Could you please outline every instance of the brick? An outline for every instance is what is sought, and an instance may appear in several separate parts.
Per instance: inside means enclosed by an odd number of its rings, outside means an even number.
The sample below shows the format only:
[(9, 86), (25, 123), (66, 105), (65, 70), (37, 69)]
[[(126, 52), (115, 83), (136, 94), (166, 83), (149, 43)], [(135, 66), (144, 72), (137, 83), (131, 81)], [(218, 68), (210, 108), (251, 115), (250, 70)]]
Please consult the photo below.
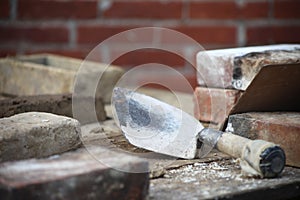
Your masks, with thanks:
[(15, 56), (17, 52), (15, 51), (17, 50), (8, 49), (6, 50), (0, 50), (0, 57), (4, 57)]
[(299, 19), (300, 17), (300, 12), (299, 14), (300, 6), (300, 2), (296, 0), (275, 0), (274, 3), (274, 17), (280, 19)]
[[(127, 72), (131, 75), (130, 76), (127, 73), (123, 81), (127, 80), (127, 83), (140, 86), (146, 85), (149, 87), (163, 89), (167, 88), (172, 91), (178, 91), (187, 93), (191, 94), (196, 86), (196, 76), (195, 72), (189, 69), (184, 68), (180, 68), (177, 70), (167, 69), (154, 64), (147, 64), (142, 66), (143, 68)], [(133, 79), (129, 80), (129, 77), (136, 77)], [(188, 71), (190, 70), (190, 72), (185, 72), (185, 70)], [(154, 69), (149, 69), (152, 67)], [(120, 82), (123, 84), (125, 82)]]
[(234, 1), (216, 2), (203, 1), (205, 2), (190, 1), (190, 15), (192, 18), (211, 19), (229, 19), (236, 18), (238, 10), (238, 8)]
[[(89, 154), (85, 149), (81, 149), (74, 152), (64, 154), (58, 157), (36, 160), (36, 159), (14, 162), (8, 162), (0, 165), (0, 194), (3, 199), (43, 199), (47, 200), (54, 199), (76, 199), (80, 200), (89, 199), (146, 199), (148, 194), (149, 182), (149, 173), (129, 173), (137, 169), (147, 171), (148, 167), (147, 163), (125, 155), (116, 153), (112, 154), (111, 151), (103, 150), (99, 148), (89, 149)], [(109, 168), (108, 164), (115, 168)], [(116, 169), (123, 169), (121, 172)], [(98, 157), (96, 159), (92, 155)]]
[(240, 7), (239, 14), (239, 18), (244, 19), (255, 19), (264, 18), (268, 18), (269, 14), (269, 9), (271, 9), (271, 7), (268, 1), (266, 0), (265, 1), (251, 2), (247, 2), (247, 1)]
[[(26, 96), (22, 96), (4, 100), (0, 100), (0, 118), (5, 117), (9, 117), (16, 114), (35, 111), (38, 112), (46, 112), (69, 117), (73, 117), (72, 106), (72, 94), (59, 94), (57, 95), (46, 95)], [(103, 102), (101, 98), (95, 98), (94, 103), (95, 101), (95, 109), (98, 121), (103, 121), (106, 119), (106, 115)], [(78, 121), (82, 124), (90, 123), (93, 122), (86, 114), (87, 111), (83, 110), (79, 112), (81, 112), (81, 119), (85, 119)], [(90, 100), (88, 99), (93, 97), (80, 97), (79, 101), (82, 105), (81, 108), (86, 108), (85, 102)]]
[[(82, 26), (78, 26), (77, 34), (77, 42), (83, 44), (94, 44), (96, 45), (108, 38), (124, 31), (134, 28), (134, 27), (115, 26), (99, 25), (80, 25)], [(129, 42), (131, 41), (126, 41)]]
[(194, 92), (194, 114), (195, 118), (201, 121), (205, 122), (209, 122), (217, 124), (220, 126), (224, 121), (227, 117), (230, 111), (236, 103), (242, 93), (238, 90), (226, 89), (211, 88), (201, 87), (197, 87)]
[(97, 18), (97, 1), (94, 0), (90, 1), (73, 1), (45, 0), (41, 1), (31, 0), (22, 0), (18, 2), (18, 19), (30, 19), (34, 20), (47, 19), (64, 19), (73, 18), (78, 19)]
[(107, 18), (135, 18), (142, 19), (140, 18), (161, 19), (180, 19), (182, 15), (182, 12), (183, 2), (179, 1), (168, 1), (164, 2), (158, 1), (131, 1), (125, 0), (127, 1), (116, 1), (112, 2), (112, 3), (108, 9), (104, 10), (103, 11), (103, 16)]
[(247, 19), (264, 18), (268, 17), (268, 13), (269, 5), (267, 1), (255, 2), (245, 2), (240, 6), (234, 1), (226, 1), (212, 2), (206, 1), (202, 2), (192, 1), (190, 4), (190, 17), (198, 19)]
[[(158, 63), (166, 65), (172, 67), (181, 67), (185, 66), (185, 59), (180, 57), (179, 55), (167, 51), (155, 49), (144, 49), (140, 50), (132, 51), (121, 56), (113, 62), (114, 65), (118, 65), (122, 66), (133, 67), (143, 64), (150, 63)], [(117, 51), (116, 54), (118, 53)]]
[(5, 19), (9, 18), (10, 12), (10, 1), (8, 0), (4, 0), (0, 1), (0, 18)]
[(275, 143), (280, 145), (284, 150), (286, 154), (286, 158), (287, 164), (293, 166), (300, 167), (300, 145), (299, 147), (300, 137), (299, 133), (300, 131), (300, 113), (289, 113), (281, 112), (269, 113), (248, 113), (238, 114), (230, 116), (228, 122), (226, 130), (245, 137), (253, 139), (261, 139)]
[(300, 26), (294, 26), (288, 25), (284, 26), (273, 26), (265, 25), (267, 26), (252, 27), (248, 27), (246, 31), (247, 37), (247, 44), (252, 44), (273, 43), (299, 43), (300, 41), (299, 37), (298, 37), (300, 33)]
[[(236, 27), (232, 26), (224, 26), (220, 25), (222, 26), (191, 26), (171, 27), (171, 28), (184, 34), (185, 34), (195, 40), (202, 45), (208, 44), (229, 45), (235, 45), (236, 43)], [(162, 41), (165, 42), (173, 43), (177, 43), (176, 38), (175, 40), (171, 38), (170, 39), (168, 35), (163, 35)]]
[[(52, 54), (38, 54), (36, 55), (19, 57), (12, 59), (4, 59), (0, 60), (0, 92), (12, 95), (29, 95), (52, 94), (56, 94), (73, 93), (75, 80), (77, 85), (75, 92), (77, 95), (84, 96), (92, 96), (96, 90), (96, 97), (102, 98), (105, 103), (109, 103), (111, 99), (112, 89), (124, 72), (121, 68), (111, 65), (108, 67), (104, 64), (93, 62), (85, 61), (83, 66), (81, 69), (82, 60), (67, 57), (51, 55)], [(102, 74), (100, 82), (96, 82), (99, 78)]]
[(81, 134), (80, 125), (78, 121), (74, 119), (49, 113), (35, 112), (28, 112), (26, 113), (18, 114), (11, 117), (0, 119), (1, 134), (0, 135), (0, 162), (7, 161), (18, 160), (32, 158), (40, 158), (64, 152), (76, 148), (81, 144), (80, 135)]
[(277, 64), (294, 63), (299, 62), (299, 52), (298, 54), (299, 45), (271, 45), (267, 46), (248, 47), (216, 50), (212, 50), (204, 52), (200, 52), (197, 54), (198, 84), (201, 86), (205, 86), (217, 88), (233, 88), (241, 90), (245, 90), (249, 85), (262, 66), (269, 64)]
[(38, 26), (40, 27), (32, 26), (27, 26), (19, 25), (21, 26), (13, 25), (1, 25), (0, 28), (0, 41), (3, 43), (9, 42), (14, 43), (24, 42), (29, 43), (67, 43), (69, 39), (68, 38), (69, 32), (66, 26)]
[(48, 53), (46, 54), (53, 54), (68, 57), (76, 58), (80, 59), (84, 59), (89, 53), (92, 49), (93, 48), (88, 48), (80, 47), (77, 49), (59, 49), (61, 48), (53, 49), (43, 48), (36, 50), (31, 49), (27, 50), (25, 50), (24, 54), (42, 54), (46, 52)]

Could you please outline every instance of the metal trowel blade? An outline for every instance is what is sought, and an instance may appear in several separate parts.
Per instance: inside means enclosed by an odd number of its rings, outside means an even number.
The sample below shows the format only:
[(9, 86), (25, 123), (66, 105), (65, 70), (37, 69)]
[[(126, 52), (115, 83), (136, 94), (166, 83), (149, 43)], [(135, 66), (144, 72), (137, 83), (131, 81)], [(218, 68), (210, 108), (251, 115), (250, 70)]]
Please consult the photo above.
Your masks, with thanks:
[[(153, 98), (124, 88), (115, 88), (113, 92), (112, 101), (114, 118), (125, 136), (130, 143), (138, 147), (159, 153), (186, 159), (194, 159), (197, 155), (197, 145), (198, 133), (204, 128), (200, 122), (190, 115), (177, 108)], [(202, 155), (207, 154), (209, 152), (202, 152)], [(210, 151), (213, 147), (208, 150), (205, 151)]]

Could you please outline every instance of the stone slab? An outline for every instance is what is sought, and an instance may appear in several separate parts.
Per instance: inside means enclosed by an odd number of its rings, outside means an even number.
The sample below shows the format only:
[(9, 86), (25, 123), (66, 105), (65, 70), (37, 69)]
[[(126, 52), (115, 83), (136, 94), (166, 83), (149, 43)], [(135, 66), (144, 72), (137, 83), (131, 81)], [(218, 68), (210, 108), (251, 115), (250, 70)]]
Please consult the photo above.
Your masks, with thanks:
[(255, 76), (264, 65), (271, 64), (279, 64), (300, 63), (300, 45), (290, 45), (275, 45), (261, 46), (237, 48), (228, 49), (212, 50), (197, 53), (197, 68), (199, 73), (197, 75), (198, 85), (216, 88), (233, 88), (245, 91)]
[(33, 112), (19, 114), (6, 118), (0, 118), (0, 162), (33, 158), (39, 158), (61, 153), (76, 148), (82, 144), (80, 138), (81, 132), (80, 125), (78, 121), (74, 119), (49, 113)]
[[(69, 117), (73, 117), (72, 104), (72, 94), (55, 94), (53, 95), (45, 95), (25, 96), (21, 96), (13, 98), (9, 98), (2, 100), (0, 98), (0, 118), (5, 117), (9, 117), (16, 114), (35, 111), (36, 112), (46, 112)], [(106, 118), (106, 113), (104, 109), (104, 104), (101, 98), (96, 97), (94, 101), (95, 109), (97, 116), (98, 121), (104, 121)], [(94, 121), (85, 116), (87, 111), (83, 110), (78, 112), (81, 113), (80, 123), (84, 124), (96, 121)], [(85, 108), (87, 103), (89, 99), (92, 99), (92, 97), (80, 97), (78, 100), (80, 109)]]
[(230, 111), (238, 100), (242, 93), (241, 91), (230, 89), (207, 88), (205, 87), (196, 87), (194, 93), (194, 114), (195, 118), (201, 121), (205, 122), (209, 122), (221, 125), (227, 117)]
[(285, 151), (287, 164), (293, 166), (300, 167), (300, 113), (296, 112), (264, 112), (258, 113), (255, 112), (251, 113), (238, 114), (229, 116), (226, 131), (246, 137), (252, 139), (261, 139), (275, 143), (280, 145)]
[[(0, 165), (0, 195), (2, 199), (12, 200), (16, 199), (20, 200), (25, 199), (76, 199), (80, 200), (91, 199), (145, 199), (148, 193), (149, 181), (149, 173), (132, 173), (117, 170), (106, 165), (105, 162), (114, 163), (115, 167), (129, 170), (135, 168), (147, 168), (147, 164), (131, 157), (120, 155), (112, 155), (98, 148), (94, 148), (91, 153), (82, 148), (74, 152), (65, 153), (60, 156), (53, 157), (45, 159), (32, 159), (23, 161), (11, 162), (7, 162)], [(100, 161), (94, 158), (91, 154), (100, 156), (102, 160)]]
[[(112, 89), (124, 72), (121, 68), (115, 66), (66, 57), (47, 54), (35, 54), (37, 55), (22, 56), (14, 58), (6, 58), (0, 60), (0, 93), (15, 95), (28, 95), (51, 94), (55, 94), (72, 93), (74, 90), (74, 85), (76, 82), (75, 92), (83, 96), (91, 96), (95, 95), (102, 98), (105, 103), (110, 103), (111, 97)], [(95, 84), (92, 80), (95, 80)], [(102, 78), (98, 81), (100, 77)]]

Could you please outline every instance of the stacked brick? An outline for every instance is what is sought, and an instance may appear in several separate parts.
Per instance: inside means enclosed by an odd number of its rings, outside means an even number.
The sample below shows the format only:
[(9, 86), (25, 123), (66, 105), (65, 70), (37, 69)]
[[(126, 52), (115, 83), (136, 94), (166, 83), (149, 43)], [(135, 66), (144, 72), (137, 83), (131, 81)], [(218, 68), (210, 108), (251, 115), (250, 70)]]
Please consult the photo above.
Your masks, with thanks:
[[(289, 149), (295, 149), (299, 139), (296, 133), (299, 129), (300, 125), (297, 121), (299, 113), (284, 113), (278, 114), (266, 113), (246, 114), (238, 116), (229, 116), (229, 124), (226, 124), (228, 115), (232, 113), (233, 109), (239, 102), (240, 97), (247, 93), (247, 89), (263, 67), (267, 65), (282, 65), (295, 64), (300, 63), (300, 45), (275, 45), (214, 50), (203, 52), (199, 52), (197, 55), (198, 76), (197, 78), (199, 86), (194, 90), (194, 105), (195, 103), (194, 115), (198, 120), (215, 125), (219, 128), (228, 126), (226, 130), (254, 139), (263, 139), (281, 144), (287, 151), (289, 165), (299, 166), (299, 159), (295, 159), (300, 154)], [(285, 78), (292, 80), (296, 80), (299, 74), (299, 69)], [(281, 84), (288, 85), (288, 80), (276, 81), (279, 90)], [(286, 101), (299, 98), (296, 91), (289, 95), (297, 96), (297, 98), (288, 97)], [(296, 108), (290, 108), (285, 111), (300, 111)], [(267, 111), (265, 110), (255, 110), (250, 110), (247, 112), (260, 111)], [(259, 87), (265, 87), (270, 90), (266, 84)], [(290, 132), (290, 134), (283, 136), (285, 132)], [(264, 78), (272, 81), (271, 77)], [(286, 119), (279, 123), (282, 118), (288, 118)], [(288, 92), (284, 92), (277, 91), (283, 94)], [(253, 96), (252, 101), (256, 99)], [(298, 69), (296, 65), (294, 69)], [(266, 109), (269, 105), (265, 105)], [(278, 111), (282, 111), (279, 107)], [(253, 94), (258, 97), (258, 94)], [(232, 123), (237, 121), (239, 123)]]
[[(81, 58), (85, 57), (94, 47), (104, 40), (116, 34), (133, 28), (155, 26), (174, 29), (183, 33), (193, 38), (206, 49), (211, 49), (249, 45), (281, 43), (292, 43), (299, 42), (300, 26), (299, 14), (300, 4), (298, 0), (265, 0), (245, 1), (229, 0), (225, 1), (219, 0), (214, 1), (174, 0), (138, 0), (134, 1), (124, 0), (105, 1), (101, 0), (78, 1), (74, 0), (63, 1), (57, 0), (1, 0), (0, 5), (0, 56), (46, 52)], [(150, 49), (142, 49), (133, 52), (129, 52), (117, 59), (112, 63), (129, 68), (141, 64), (158, 62), (175, 68), (185, 75), (192, 85), (196, 87), (195, 74), (189, 62), (170, 52)], [(121, 49), (128, 49), (128, 44), (119, 44), (114, 48), (108, 48), (98, 54), (100, 61), (106, 63)], [(187, 57), (194, 58), (197, 51), (189, 46), (175, 42), (171, 44), (177, 51), (181, 51)], [(164, 41), (163, 33), (157, 32), (155, 36), (155, 41)], [(130, 44), (142, 44), (142, 42), (130, 36)]]

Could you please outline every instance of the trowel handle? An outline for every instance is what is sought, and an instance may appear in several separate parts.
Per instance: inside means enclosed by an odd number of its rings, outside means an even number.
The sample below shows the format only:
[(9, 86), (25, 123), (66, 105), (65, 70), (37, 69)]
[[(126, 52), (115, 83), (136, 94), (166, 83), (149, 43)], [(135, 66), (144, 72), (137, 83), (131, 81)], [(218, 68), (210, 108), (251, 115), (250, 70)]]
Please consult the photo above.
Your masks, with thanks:
[[(267, 141), (261, 140), (252, 140), (230, 133), (222, 133), (218, 140), (215, 147), (220, 151), (230, 155), (236, 158), (241, 158), (242, 161), (247, 162), (248, 165), (253, 168), (263, 177), (267, 177), (269, 178), (278, 176), (282, 171), (285, 165), (285, 154), (282, 148), (275, 144)], [(211, 129), (206, 129), (207, 131), (214, 132), (221, 132)]]

